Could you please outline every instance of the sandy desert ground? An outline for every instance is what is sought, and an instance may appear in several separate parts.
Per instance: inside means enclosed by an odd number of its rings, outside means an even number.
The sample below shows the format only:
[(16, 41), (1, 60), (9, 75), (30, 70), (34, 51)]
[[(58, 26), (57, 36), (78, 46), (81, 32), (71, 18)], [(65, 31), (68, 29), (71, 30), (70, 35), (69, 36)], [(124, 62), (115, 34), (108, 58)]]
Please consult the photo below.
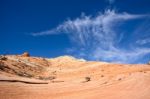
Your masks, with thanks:
[(1, 56), (0, 61), (0, 99), (150, 99), (150, 65), (142, 64), (118, 64), (102, 62), (87, 61), (79, 59), (74, 58), (69, 56), (64, 56), (56, 58), (51, 59), (38, 57), (30, 57), (27, 55), (7, 55), (4, 57)]

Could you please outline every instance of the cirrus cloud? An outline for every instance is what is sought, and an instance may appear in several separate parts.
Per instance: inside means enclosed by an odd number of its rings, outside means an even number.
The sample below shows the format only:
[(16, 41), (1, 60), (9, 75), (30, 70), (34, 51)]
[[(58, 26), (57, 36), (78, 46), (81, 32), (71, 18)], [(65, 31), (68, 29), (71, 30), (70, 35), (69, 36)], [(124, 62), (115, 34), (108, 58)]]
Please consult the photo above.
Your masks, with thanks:
[[(124, 13), (118, 13), (114, 10), (107, 9), (104, 13), (100, 12), (99, 14), (95, 16), (89, 15), (90, 16), (82, 15), (82, 16), (72, 20), (71, 19), (67, 20), (55, 28), (49, 30), (36, 33), (32, 33), (33, 36), (53, 35), (57, 34), (64, 33), (68, 35), (70, 39), (74, 44), (74, 48), (69, 48), (74, 55), (80, 57), (89, 59), (94, 60), (100, 60), (112, 62), (129, 63), (133, 63), (137, 61), (143, 57), (147, 54), (150, 53), (150, 48), (141, 47), (141, 48), (133, 45), (131, 48), (122, 48), (119, 46), (119, 42), (124, 38), (123, 34), (118, 32), (117, 29), (120, 25), (121, 24), (127, 21), (132, 20), (133, 20), (145, 17), (147, 15), (136, 15), (123, 12)], [(133, 47), (133, 46), (134, 46), (134, 50)]]

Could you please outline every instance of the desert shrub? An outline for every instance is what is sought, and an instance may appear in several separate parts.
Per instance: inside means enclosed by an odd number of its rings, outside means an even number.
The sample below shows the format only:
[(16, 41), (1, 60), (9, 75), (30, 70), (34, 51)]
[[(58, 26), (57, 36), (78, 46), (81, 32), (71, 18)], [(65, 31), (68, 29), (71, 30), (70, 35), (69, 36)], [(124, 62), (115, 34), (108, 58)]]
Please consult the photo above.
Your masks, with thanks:
[(7, 60), (7, 58), (6, 57), (1, 55), (0, 58), (0, 60)]
[(86, 81), (86, 82), (91, 81), (91, 78), (89, 77), (85, 77)]

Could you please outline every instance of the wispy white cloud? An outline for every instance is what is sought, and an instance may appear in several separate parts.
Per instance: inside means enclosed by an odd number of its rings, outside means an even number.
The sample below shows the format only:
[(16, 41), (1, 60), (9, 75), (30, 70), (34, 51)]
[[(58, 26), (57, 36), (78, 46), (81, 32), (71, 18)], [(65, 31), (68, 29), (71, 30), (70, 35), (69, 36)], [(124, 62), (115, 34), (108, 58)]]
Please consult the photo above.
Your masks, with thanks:
[(93, 57), (96, 59), (98, 59), (111, 62), (122, 63), (133, 63), (138, 60), (143, 58), (146, 54), (150, 53), (150, 48), (144, 48), (140, 49), (142, 48), (136, 48), (131, 50), (119, 49), (115, 49), (117, 48), (113, 49), (106, 50), (99, 48), (93, 53)]
[(142, 45), (149, 43), (150, 43), (150, 38), (145, 38), (147, 39), (141, 39), (136, 41), (137, 44)]
[(77, 53), (75, 54), (82, 57), (88, 57), (97, 60), (113, 61), (125, 63), (131, 63), (139, 59), (139, 57), (143, 57), (145, 54), (150, 53), (150, 49), (146, 48), (139, 48), (137, 47), (131, 50), (130, 48), (126, 49), (121, 48), (116, 44), (123, 38), (123, 34), (120, 33), (116, 31), (117, 26), (119, 26), (121, 22), (122, 23), (128, 20), (139, 19), (137, 18), (142, 18), (146, 15), (137, 15), (126, 13), (118, 13), (114, 10), (109, 10), (109, 9), (104, 12), (105, 13), (100, 13), (96, 16), (89, 16), (83, 15), (80, 17), (73, 20), (68, 20), (63, 23), (59, 25), (55, 28), (50, 30), (37, 33), (32, 33), (33, 36), (52, 35), (62, 33), (66, 33), (74, 43), (75, 45), (78, 44), (79, 46), (80, 47), (76, 48), (69, 50), (69, 51)]

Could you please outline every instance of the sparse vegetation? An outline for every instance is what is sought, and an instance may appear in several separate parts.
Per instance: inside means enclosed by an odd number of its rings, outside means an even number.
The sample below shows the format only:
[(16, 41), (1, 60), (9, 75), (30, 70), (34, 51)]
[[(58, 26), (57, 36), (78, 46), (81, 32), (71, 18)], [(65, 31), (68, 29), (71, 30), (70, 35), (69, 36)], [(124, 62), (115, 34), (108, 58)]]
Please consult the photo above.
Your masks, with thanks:
[(86, 80), (85, 82), (88, 82), (92, 80), (91, 79), (90, 77), (85, 77), (85, 81)]
[(7, 60), (7, 58), (5, 56), (1, 55), (0, 58), (0, 60)]
[(91, 81), (91, 78), (89, 77), (85, 77), (85, 81), (81, 82), (83, 83)]

